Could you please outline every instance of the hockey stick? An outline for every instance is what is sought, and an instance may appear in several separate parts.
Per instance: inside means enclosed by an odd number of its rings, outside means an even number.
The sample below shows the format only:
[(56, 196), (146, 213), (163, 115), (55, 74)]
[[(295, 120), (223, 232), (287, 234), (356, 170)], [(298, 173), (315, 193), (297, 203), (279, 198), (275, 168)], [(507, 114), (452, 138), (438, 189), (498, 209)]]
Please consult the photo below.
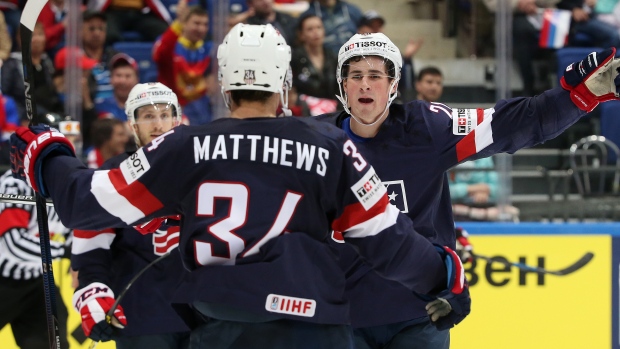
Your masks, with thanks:
[[(6, 194), (0, 193), (0, 202), (4, 202), (9, 203), (27, 205), (36, 205), (36, 200), (35, 196), (29, 195), (24, 195)], [(53, 201), (45, 200), (46, 206), (53, 206)]]
[[(52, 266), (52, 262), (46, 200), (38, 192), (36, 195), (36, 208), (39, 231), (42, 265), (42, 274), (44, 286), (45, 302), (48, 329), (48, 333), (50, 348), (60, 349), (60, 334), (55, 291), (55, 284)], [(27, 0), (20, 19), (20, 31), (22, 47), (22, 58), (24, 75), (25, 97), (26, 111), (29, 121), (29, 125), (36, 125), (36, 104), (32, 95), (34, 88), (34, 78), (33, 80), (34, 68), (31, 53), (31, 43), (33, 31), (37, 20), (42, 9), (48, 0)]]
[(544, 268), (531, 266), (521, 263), (507, 261), (502, 259), (494, 258), (478, 254), (473, 254), (473, 258), (485, 260), (490, 263), (499, 263), (511, 267), (515, 267), (528, 272), (533, 272), (538, 273), (555, 275), (560, 276), (564, 276), (572, 273), (580, 269), (590, 262), (593, 259), (594, 255), (592, 252), (588, 252), (581, 257), (581, 258), (571, 265), (565, 268), (558, 270), (549, 270)]
[[(120, 302), (136, 280), (146, 271), (151, 267), (165, 258), (170, 255), (171, 251), (169, 251), (162, 255), (148, 264), (144, 267), (131, 279), (123, 290), (116, 299), (112, 306), (106, 315), (106, 322), (110, 324), (114, 321), (116, 321), (114, 317), (114, 313)], [(97, 346), (98, 342), (93, 341), (89, 349), (93, 349)]]

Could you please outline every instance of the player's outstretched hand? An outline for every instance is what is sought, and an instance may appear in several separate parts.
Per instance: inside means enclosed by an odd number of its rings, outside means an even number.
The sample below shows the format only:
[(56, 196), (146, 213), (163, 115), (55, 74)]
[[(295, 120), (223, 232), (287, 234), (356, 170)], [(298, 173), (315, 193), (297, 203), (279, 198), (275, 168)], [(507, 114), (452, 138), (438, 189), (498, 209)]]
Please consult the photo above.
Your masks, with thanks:
[(570, 91), (571, 99), (578, 108), (587, 112), (591, 112), (599, 103), (611, 100), (620, 100), (618, 92), (620, 88), (620, 79), (618, 78), (620, 66), (620, 58), (614, 58), (617, 49), (612, 48), (599, 52), (593, 52), (581, 61), (570, 64), (566, 69), (561, 80), (561, 86), (565, 89)]
[(46, 157), (53, 156), (60, 154), (65, 155), (75, 156), (75, 152), (72, 144), (58, 130), (51, 128), (47, 125), (37, 125), (29, 127), (20, 127), (11, 135), (10, 140), (11, 147), (10, 152), (10, 157), (12, 174), (14, 178), (24, 180), (37, 192), (46, 197), (48, 197), (41, 175), (43, 161)]
[[(438, 299), (442, 299), (449, 303), (450, 309), (446, 308), (444, 303), (437, 303), (435, 300), (427, 305), (427, 312), (431, 317), (432, 323), (436, 326), (438, 330), (444, 330), (449, 329), (462, 321), (471, 312), (471, 299), (468, 284), (464, 274), (464, 269), (460, 259), (456, 252), (445, 246), (441, 246), (435, 245), (436, 250), (441, 254), (446, 266), (448, 274), (448, 284), (446, 289), (437, 295)], [(438, 320), (432, 320), (434, 316)]]
[(460, 227), (455, 227), (456, 241), (456, 251), (462, 263), (471, 262), (473, 259), (473, 247), (468, 239), (468, 235), (467, 231)]
[(75, 292), (73, 298), (74, 308), (81, 314), (82, 322), (82, 328), (86, 336), (95, 341), (108, 341), (112, 339), (117, 327), (123, 329), (127, 325), (127, 321), (122, 307), (119, 305), (114, 311), (114, 315), (110, 320), (105, 317), (112, 307), (115, 301), (114, 294), (110, 288), (102, 283), (95, 282)]

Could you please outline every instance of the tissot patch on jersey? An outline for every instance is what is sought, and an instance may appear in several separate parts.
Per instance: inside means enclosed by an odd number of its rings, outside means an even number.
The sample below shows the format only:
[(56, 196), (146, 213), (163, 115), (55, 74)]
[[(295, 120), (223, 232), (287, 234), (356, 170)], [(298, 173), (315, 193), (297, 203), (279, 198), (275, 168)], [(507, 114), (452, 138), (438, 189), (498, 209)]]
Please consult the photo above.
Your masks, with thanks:
[(385, 186), (382, 185), (380, 180), (372, 167), (371, 167), (362, 178), (351, 187), (351, 189), (363, 207), (367, 210), (374, 206), (382, 197), (386, 191)]
[(316, 309), (316, 301), (312, 299), (299, 298), (273, 294), (268, 294), (265, 305), (265, 309), (270, 312), (307, 317), (313, 317)]
[(131, 156), (121, 163), (119, 167), (127, 184), (130, 184), (139, 178), (150, 169), (150, 165), (144, 153), (143, 148), (141, 148), (133, 154)]
[(403, 180), (397, 180), (393, 181), (386, 181), (382, 182), (386, 188), (388, 198), (390, 203), (397, 207), (402, 213), (408, 213), (408, 207), (405, 188)]
[(455, 109), (452, 111), (453, 127), (453, 135), (466, 135), (475, 129), (478, 123), (478, 109)]

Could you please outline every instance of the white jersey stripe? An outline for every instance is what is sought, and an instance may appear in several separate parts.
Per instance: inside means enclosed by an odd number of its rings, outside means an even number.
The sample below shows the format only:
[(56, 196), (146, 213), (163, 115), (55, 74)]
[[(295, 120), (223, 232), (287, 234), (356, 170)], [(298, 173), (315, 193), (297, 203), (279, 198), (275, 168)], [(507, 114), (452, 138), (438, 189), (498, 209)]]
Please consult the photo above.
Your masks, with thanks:
[(485, 115), (484, 121), (479, 124), (476, 128), (475, 133), (475, 138), (476, 154), (482, 150), (488, 146), (493, 143), (493, 134), (491, 124), (493, 117)]
[(85, 253), (97, 249), (102, 249), (109, 250), (112, 243), (116, 235), (113, 233), (101, 233), (97, 235), (89, 238), (82, 238), (74, 236), (71, 253), (75, 255)]
[(396, 224), (397, 219), (400, 212), (394, 205), (388, 204), (385, 211), (383, 213), (379, 214), (368, 220), (354, 226), (347, 230), (344, 234), (345, 238), (362, 238), (375, 235), (384, 230)]
[(125, 197), (119, 194), (109, 178), (108, 173), (110, 171), (96, 171), (93, 176), (91, 184), (91, 191), (100, 205), (109, 213), (119, 218), (126, 223), (131, 224), (144, 217), (145, 216), (143, 212), (135, 206), (130, 203)]

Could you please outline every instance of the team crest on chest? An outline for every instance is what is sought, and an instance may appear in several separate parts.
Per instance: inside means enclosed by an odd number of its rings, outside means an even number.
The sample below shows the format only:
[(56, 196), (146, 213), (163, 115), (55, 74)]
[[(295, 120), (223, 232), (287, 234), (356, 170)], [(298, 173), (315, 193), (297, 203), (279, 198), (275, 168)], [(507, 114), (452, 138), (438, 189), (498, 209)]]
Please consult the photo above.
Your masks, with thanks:
[(393, 181), (382, 181), (387, 191), (387, 195), (390, 203), (395, 206), (403, 213), (408, 213), (408, 206), (406, 197), (406, 193), (403, 180), (397, 180)]
[(244, 78), (244, 82), (248, 85), (253, 85), (255, 82), (255, 71), (253, 70), (245, 70)]

